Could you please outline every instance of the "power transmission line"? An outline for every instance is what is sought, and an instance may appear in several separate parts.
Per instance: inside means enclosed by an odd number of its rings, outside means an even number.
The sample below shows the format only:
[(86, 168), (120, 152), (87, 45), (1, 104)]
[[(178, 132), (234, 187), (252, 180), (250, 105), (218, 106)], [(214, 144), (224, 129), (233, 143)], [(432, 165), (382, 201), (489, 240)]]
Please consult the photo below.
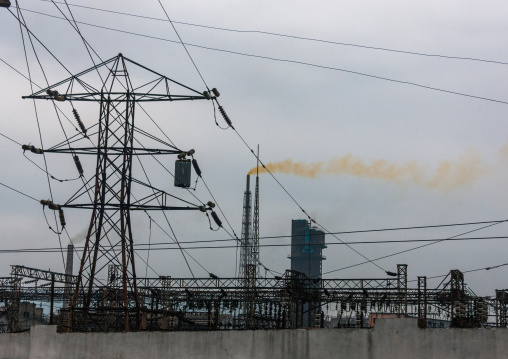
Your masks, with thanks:
[[(335, 232), (330, 232), (326, 234), (348, 234), (367, 233), (391, 231), (437, 228), (483, 224), (496, 224), (505, 222), (505, 220), (501, 221), (493, 221), (471, 222), (449, 224), (433, 225), (406, 227), (401, 227), (378, 229)], [(406, 243), (421, 242), (454, 241), (471, 240), (500, 239), (507, 239), (508, 237), (500, 236), (491, 236), (489, 237), (453, 238), (433, 239), (401, 240), (362, 241), (358, 241), (339, 243), (327, 243), (327, 245), (339, 245), (372, 244)], [(185, 244), (192, 243), (208, 243), (237, 241), (236, 238), (231, 238), (227, 239), (222, 239), (202, 241), (180, 241), (179, 243)], [(279, 236), (264, 236), (258, 239), (283, 239), (301, 236), (304, 235), (281, 235)], [(38, 202), (39, 200), (22, 192), (0, 182), (0, 185), (4, 186), (20, 194)], [(264, 244), (259, 247), (279, 247), (290, 246), (291, 244)], [(149, 244), (152, 246), (174, 244), (170, 242), (158, 242)], [(236, 246), (229, 246), (227, 247), (205, 247), (208, 248), (236, 248)], [(149, 216), (150, 221), (156, 223), (159, 228), (163, 229)], [(187, 249), (197, 249), (201, 247), (190, 247)], [(135, 246), (142, 246), (147, 244), (135, 244)], [(165, 248), (169, 250), (173, 248)], [(52, 249), (50, 248), (42, 248), (45, 249)]]
[[(365, 77), (401, 84), (454, 95), (503, 104), (508, 104), (508, 101), (501, 100), (480, 96), (465, 93), (426, 85), (410, 81), (395, 79), (341, 68), (302, 61), (247, 53), (188, 43), (184, 43), (179, 41), (123, 30), (78, 21), (77, 23), (89, 26), (108, 30), (167, 42), (175, 43), (197, 48), (236, 55), (262, 59), (278, 62), (289, 63), (327, 70), (335, 71)], [(63, 20), (66, 20), (60, 17), (39, 12), (27, 9), (23, 10)]]
[[(92, 47), (84, 38), (79, 30), (77, 26), (78, 21), (77, 23), (72, 15), (72, 13), (69, 8), (69, 12), (70, 12), (73, 19), (73, 23), (74, 21), (75, 27), (73, 24), (70, 19), (68, 19), (66, 15), (60, 10), (56, 4), (55, 5), (63, 16), (66, 18), (63, 18), (69, 22), (69, 23), (73, 28), (79, 35), (83, 41), (88, 51), (88, 48), (90, 48), (98, 58), (102, 60), (95, 50)], [(23, 25), (28, 33), (30, 35), (34, 37), (43, 47), (43, 48), (47, 50), (60, 65), (70, 73), (68, 69), (66, 68), (65, 67), (47, 47), (32, 33), (25, 24), (26, 23), (22, 23), (18, 17), (16, 17), (11, 11), (11, 14), (17, 18), (20, 23), (20, 25)], [(192, 258), (196, 263), (208, 273), (209, 271), (204, 268), (200, 263), (193, 258)], [(12, 68), (17, 72), (22, 75), (22, 73), (18, 71), (13, 67), (6, 63), (8, 65)], [(95, 63), (90, 53), (91, 52), (88, 52), (91, 59), (95, 66)], [(171, 230), (172, 232), (173, 230), (168, 220), (168, 224)], [(145, 113), (149, 116), (153, 123), (153, 119), (146, 113), (146, 111), (142, 108)], [(196, 198), (197, 198), (192, 192), (188, 191)], [(17, 7), (19, 13), (20, 12), (21, 8)], [(187, 260), (184, 255), (184, 259), (186, 260), (187, 263)], [(45, 172), (49, 175), (49, 174), (46, 170)], [(157, 127), (160, 129), (160, 128), (158, 125)], [(33, 83), (32, 81), (29, 82)], [(203, 203), (202, 201), (199, 202)], [(153, 156), (152, 156), (152, 157), (156, 158)], [(20, 17), (22, 16), (21, 14)], [(35, 48), (34, 51), (35, 53)], [(67, 141), (68, 143), (68, 138)], [(191, 272), (192, 274), (192, 269)]]
[[(508, 62), (486, 59), (438, 54), (433, 54), (421, 52), (380, 47), (364, 45), (352, 43), (341, 42), (315, 38), (273, 32), (260, 30), (244, 30), (221, 27), (184, 22), (173, 20), (170, 22), (177, 24), (201, 28), (237, 33), (250, 34), (259, 34), (280, 37), (334, 45), (353, 47), (390, 52), (427, 57), (433, 57), (457, 60), (463, 60), (508, 65)], [(88, 6), (73, 4), (67, 4), (70, 6), (82, 8), (109, 13), (155, 21), (169, 21), (165, 19), (111, 10)], [(50, 1), (63, 4), (61, 2), (49, 0), (39, 0), (43, 2), (48, 2)]]
[[(464, 274), (466, 273), (470, 273), (485, 270), (490, 270), (497, 269), (501, 267), (508, 266), (508, 263), (502, 263), (504, 264), (493, 265), (486, 267), (479, 268), (463, 271), (460, 272)], [(438, 275), (434, 276), (426, 277), (427, 281), (429, 279), (433, 279), (446, 277), (450, 274), (448, 273), (443, 275)], [(414, 282), (418, 280), (418, 279), (414, 280), (408, 280), (408, 282)]]
[(20, 143), (5, 135), (1, 133), (0, 132), (0, 136), (1, 136), (7, 139), (20, 146), (22, 146), (21, 143)]
[[(499, 222), (490, 224), (482, 227), (449, 237), (444, 239), (438, 240), (422, 245), (405, 250), (400, 251), (387, 255), (379, 257), (372, 261), (376, 261), (384, 259), (419, 249), (435, 244), (450, 240), (460, 236), (474, 232), (503, 223), (508, 221), (508, 220), (500, 221)], [(369, 262), (362, 262), (337, 269), (326, 272), (322, 274), (327, 274), (359, 266)]]
[[(448, 224), (430, 225), (406, 227), (399, 227), (376, 229), (359, 230), (351, 231), (328, 232), (325, 234), (350, 234), (367, 233), (393, 231), (410, 230), (420, 229), (439, 228), (461, 226), (484, 224), (497, 224), (507, 221), (505, 220), (498, 220), (494, 221), (469, 222)], [(379, 243), (412, 242), (439, 241), (439, 239), (427, 239), (423, 240), (412, 240), (390, 241), (385, 240), (383, 241), (372, 241), (350, 242), (345, 242), (348, 244), (374, 244)], [(237, 241), (236, 237), (235, 238), (222, 239), (205, 241), (182, 241), (179, 243), (203, 243), (216, 242)], [(260, 239), (282, 239), (303, 236), (305, 235), (280, 235), (278, 236), (264, 236), (258, 238)], [(481, 239), (501, 239), (506, 237), (477, 237), (473, 238), (459, 238), (441, 239), (442, 240), (458, 240)], [(32, 199), (38, 201), (40, 201), (22, 192), (1, 183), (0, 184), (8, 188)], [(168, 242), (163, 242), (161, 243), (153, 243), (151, 245), (172, 244)], [(156, 221), (149, 216), (150, 220)], [(334, 243), (336, 244), (344, 244), (342, 243)], [(139, 246), (143, 244), (135, 244)], [(4, 136), (1, 132), (0, 135)], [(329, 244), (334, 244), (332, 243), (326, 243)]]
[[(22, 73), (11, 65), (2, 59), (0, 59), (4, 63), (16, 72), (28, 80), (33, 84), (40, 88), (41, 87), (37, 85)], [(162, 129), (157, 124), (141, 105), (139, 105), (144, 112), (170, 142), (173, 143)], [(66, 179), (65, 180), (61, 180), (53, 176), (27, 157), (25, 156), (27, 159), (44, 172), (48, 174), (51, 178), (56, 180), (60, 182), (70, 181)], [(94, 53), (97, 56), (102, 60), (100, 57), (90, 44), (83, 38), (79, 32), (78, 33), (82, 38), (86, 46), (90, 48)], [(173, 175), (157, 158), (152, 155), (152, 156), (169, 174)], [(196, 263), (208, 273), (210, 272), (202, 266), (198, 261), (187, 253)], [(197, 196), (188, 189), (186, 190), (203, 205), (203, 201), (196, 197)], [(234, 231), (225, 215), (219, 207), (220, 210), (227, 222), (230, 226), (234, 234)], [(0, 133), (4, 137), (5, 137), (14, 142), (20, 145), (22, 145), (8, 137)], [(215, 200), (215, 198), (212, 193), (210, 189), (206, 186), (208, 191)], [(142, 146), (142, 143), (137, 142)], [(75, 27), (74, 30), (78, 31)], [(185, 255), (184, 258), (187, 262)], [(168, 225), (171, 226), (168, 221)], [(176, 239), (169, 237), (174, 240)], [(68, 22), (72, 25), (70, 21)], [(236, 240), (238, 239), (231, 239)], [(93, 58), (92, 61), (93, 63)], [(236, 237), (236, 233), (235, 236)], [(192, 270), (191, 271), (192, 274)]]
[[(27, 32), (27, 36), (31, 46), (34, 55), (39, 65), (47, 84), (49, 85), (46, 75), (36, 51), (32, 37), (33, 37), (40, 42), (34, 34), (29, 30), (25, 20), (19, 8), (17, 8), (18, 17), (9, 8), (8, 11), (18, 20), (25, 60), (27, 68), (30, 88), (32, 94), (34, 91), (31, 72), (23, 29)], [(63, 266), (65, 269), (65, 262), (61, 239), (58, 220), (55, 211), (53, 211), (53, 215), (55, 224), (56, 231), (52, 231), (57, 234)], [(44, 150), (44, 145), (42, 135), (40, 121), (35, 100), (32, 100), (34, 108), (34, 112), (41, 146)], [(45, 152), (42, 153), (44, 164), (49, 192), (51, 201), (53, 201), (53, 195)], [(48, 222), (48, 228), (52, 229)], [(61, 227), (65, 227), (63, 223)], [(61, 123), (60, 119), (59, 117), (60, 125)], [(44, 213), (46, 220), (47, 221), (47, 219)], [(18, 4), (16, 0), (16, 5)]]
[[(487, 236), (485, 237), (470, 237), (458, 238), (420, 239), (391, 240), (365, 241), (358, 241), (338, 242), (326, 243), (327, 246), (343, 245), (376, 244), (399, 244), (410, 243), (425, 242), (448, 241), (465, 241), (476, 240), (499, 239), (508, 239), (508, 236)], [(215, 243), (236, 241), (233, 239), (219, 239), (217, 240), (187, 241), (180, 241), (180, 243), (188, 244), (205, 243)], [(293, 244), (260, 244), (259, 247), (291, 247)], [(151, 246), (164, 245), (173, 244), (168, 242), (160, 242), (156, 243), (151, 243)], [(227, 246), (221, 247), (217, 246), (212, 248), (232, 248), (236, 246)], [(148, 244), (139, 243), (134, 246), (145, 246)], [(269, 237), (272, 238), (285, 238), (282, 236), (280, 237)], [(199, 247), (190, 247), (194, 249)]]
[(37, 199), (27, 194), (15, 189), (14, 188), (2, 183), (0, 183), (0, 185), (4, 186), (5, 187), (22, 195), (26, 197), (36, 201), (39, 202)]
[[(366, 76), (377, 78), (390, 81), (398, 82), (427, 88), (440, 91), (447, 92), (459, 95), (477, 98), (481, 98), (479, 97), (465, 94), (457, 93), (445, 90), (433, 88), (430, 87), (403, 81), (394, 80), (366, 74), (359, 73), (347, 70), (340, 69), (334, 68), (329, 68), (335, 70), (348, 72), (361, 75)], [(269, 58), (261, 56), (245, 54), (241, 53), (236, 53), (242, 55), (258, 57), (270, 59), (272, 60), (289, 62), (298, 63), (300, 62), (290, 60)], [(504, 103), (508, 102), (494, 100), (485, 98), (480, 99)], [(304, 64), (318, 67), (327, 68), (322, 66), (306, 63), (302, 63), (300, 64)], [(203, 48), (206, 48), (198, 45), (186, 44), (190, 46), (195, 46)], [(213, 49), (214, 50), (229, 52), (234, 53), (226, 50)], [(305, 212), (302, 207), (298, 205), (302, 210), (305, 214)], [(294, 201), (294, 198), (286, 191), (290, 196)], [(235, 130), (239, 136), (243, 139), (237, 131)], [(368, 262), (373, 263), (370, 259)], [(186, 45), (181, 41), (182, 45)], [(197, 69), (199, 73), (199, 71), (196, 66), (196, 71)], [(281, 185), (284, 190), (286, 189)], [(418, 249), (414, 248), (410, 250)], [(167, 40), (173, 42), (175, 41)], [(247, 145), (245, 141), (243, 142)], [(312, 218), (308, 217), (312, 220), (313, 222)], [(383, 268), (377, 266), (381, 269)]]
[[(219, 249), (236, 249), (236, 245), (204, 246), (197, 246), (181, 247), (177, 245), (181, 244), (214, 243), (224, 241), (232, 241), (232, 239), (228, 240), (191, 241), (179, 241), (179, 244), (176, 243), (164, 242), (138, 243), (133, 245), (135, 246), (137, 251), (152, 251), (185, 250)], [(386, 244), (401, 244), (419, 242), (452, 241), (460, 241), (508, 239), (508, 236), (490, 236), (488, 237), (471, 237), (467, 238), (439, 239), (400, 240), (363, 241), (351, 242), (343, 242), (327, 243), (327, 246), (344, 245), (354, 245), (367, 244), (371, 245)], [(59, 252), (61, 249), (54, 247), (42, 247), (40, 248), (29, 248), (7, 249), (0, 250), (0, 253), (36, 253), (40, 252), (44, 253)], [(273, 248), (274, 247), (291, 247), (291, 244), (260, 244), (259, 247)], [(155, 247), (163, 245), (174, 245), (178, 247)], [(74, 246), (75, 250), (83, 249), (83, 247)], [(112, 248), (115, 246), (103, 246), (106, 248), (110, 247)]]
[(208, 91), (209, 90), (210, 90), (204, 78), (198, 68), (194, 60), (190, 54), (186, 46), (176, 28), (170, 18), (165, 8), (160, 0), (157, 0), (161, 7), (166, 17), (170, 23), (173, 29), (179, 40), (186, 52), (193, 65)]

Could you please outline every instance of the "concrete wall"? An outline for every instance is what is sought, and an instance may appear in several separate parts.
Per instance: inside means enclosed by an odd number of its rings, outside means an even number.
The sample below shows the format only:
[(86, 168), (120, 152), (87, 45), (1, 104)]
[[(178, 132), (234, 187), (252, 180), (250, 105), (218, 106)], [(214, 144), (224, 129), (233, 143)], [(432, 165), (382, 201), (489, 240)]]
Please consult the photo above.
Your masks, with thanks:
[(2, 359), (6, 358), (13, 359), (24, 359), (29, 358), (30, 350), (30, 333), (10, 334), (2, 333), (0, 336), (0, 358)]
[(418, 329), (416, 319), (378, 319), (375, 329), (331, 329), (263, 331), (168, 332), (57, 334), (54, 326), (33, 326), (30, 334), (0, 334), (0, 359), (33, 359), (40, 358), (77, 359), (158, 358), (212, 359), (219, 358), (265, 358), (283, 359), (318, 358), (393, 359), (402, 358), (421, 359), (444, 358), (448, 359), (481, 358), (508, 358), (508, 329)]

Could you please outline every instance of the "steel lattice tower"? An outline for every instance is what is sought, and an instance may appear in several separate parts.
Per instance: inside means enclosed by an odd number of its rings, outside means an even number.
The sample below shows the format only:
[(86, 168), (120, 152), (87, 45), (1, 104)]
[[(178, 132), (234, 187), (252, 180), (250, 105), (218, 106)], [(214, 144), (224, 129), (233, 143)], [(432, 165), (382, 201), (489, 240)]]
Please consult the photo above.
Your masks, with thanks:
[(250, 251), (251, 245), (251, 212), (252, 206), (251, 202), (250, 179), (250, 175), (247, 175), (246, 184), (246, 189), (244, 193), (243, 209), (242, 222), (241, 243), (240, 254), (239, 277), (243, 280), (247, 277), (247, 273), (249, 272), (248, 267), (252, 264), (251, 261)]
[[(131, 211), (166, 210), (197, 210), (197, 206), (178, 207), (166, 205), (167, 193), (135, 178), (133, 172), (133, 157), (145, 155), (153, 156), (181, 154), (185, 152), (135, 126), (136, 103), (141, 102), (176, 101), (206, 99), (201, 93), (145, 67), (119, 54), (115, 57), (25, 98), (31, 98), (71, 102), (74, 111), (74, 103), (80, 101), (98, 101), (100, 108), (98, 122), (93, 125), (94, 134), (89, 134), (75, 111), (75, 115), (82, 132), (48, 149), (43, 149), (44, 153), (70, 153), (78, 163), (77, 154), (96, 155), (96, 166), (94, 175), (63, 205), (52, 205), (51, 209), (78, 208), (92, 211), (80, 264), (78, 280), (74, 288), (68, 315), (68, 330), (88, 331), (92, 326), (95, 330), (110, 331), (140, 330), (145, 309), (138, 296), (131, 216)], [(102, 72), (100, 91), (85, 81), (85, 77)], [(147, 148), (137, 141), (137, 137), (144, 137), (162, 144), (164, 148)], [(133, 197), (133, 184), (153, 193), (139, 200)], [(109, 277), (107, 282), (103, 282), (107, 268), (115, 268), (116, 278)], [(143, 78), (143, 82), (133, 84), (130, 71), (133, 69), (137, 80)], [(111, 281), (118, 285), (101, 291), (96, 288), (107, 287)], [(189, 92), (189, 95), (176, 95), (173, 90)], [(96, 136), (96, 146), (90, 146), (91, 139)], [(78, 146), (85, 141), (88, 146)]]
[(244, 194), (244, 198), (242, 222), (241, 255), (240, 261), (239, 276), (246, 294), (246, 308), (244, 309), (245, 323), (245, 328), (250, 329), (256, 327), (255, 318), (255, 314), (256, 280), (259, 276), (259, 176), (257, 170), (254, 204), (254, 213), (252, 223), (251, 221), (252, 199), (250, 188), (250, 175), (247, 175), (246, 188)]
[[(259, 269), (259, 172), (257, 166), (253, 215), (252, 217), (252, 195), (250, 189), (250, 175), (247, 175), (246, 185), (246, 189), (244, 193), (242, 224), (241, 247), (241, 252), (239, 270), (239, 277), (243, 279), (253, 278), (254, 279), (260, 276)], [(259, 156), (259, 147), (258, 149), (258, 158)]]
[[(255, 276), (259, 277), (260, 273), (259, 272), (259, 167), (259, 160), (258, 161), (258, 165), (256, 169), (256, 182), (255, 187), (254, 206), (253, 219), (251, 248), (250, 246), (252, 262), (254, 266)], [(259, 145), (258, 150), (257, 157), (259, 158)]]

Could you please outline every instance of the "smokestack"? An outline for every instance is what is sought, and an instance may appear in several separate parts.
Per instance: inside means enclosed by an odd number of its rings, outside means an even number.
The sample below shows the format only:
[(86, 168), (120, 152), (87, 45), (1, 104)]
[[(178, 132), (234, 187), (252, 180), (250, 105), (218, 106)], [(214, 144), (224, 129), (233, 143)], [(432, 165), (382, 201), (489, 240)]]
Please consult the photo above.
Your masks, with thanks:
[(65, 270), (65, 274), (68, 275), (72, 275), (73, 273), (73, 254), (74, 246), (73, 244), (69, 244), (67, 248), (67, 260)]
[(250, 252), (252, 253), (252, 264), (254, 265), (256, 277), (259, 277), (259, 215), (259, 144), (258, 146), (257, 152), (256, 159), (257, 157), (256, 176), (255, 190), (254, 201), (253, 218), (252, 229), (252, 236)]
[(251, 202), (250, 179), (250, 175), (247, 175), (246, 188), (244, 195), (243, 213), (242, 224), (241, 243), (239, 276), (241, 278), (245, 277), (246, 273), (246, 267), (250, 264), (249, 249), (251, 233)]
[(246, 242), (249, 242), (251, 234), (251, 210), (252, 206), (251, 202), (250, 179), (250, 175), (247, 175), (246, 184), (246, 189), (244, 195), (244, 207), (243, 230), (243, 236)]
[(244, 226), (245, 240), (246, 238), (248, 242), (249, 241), (251, 234), (251, 205), (252, 207), (251, 201), (250, 180), (250, 175), (247, 175), (245, 197), (245, 209), (244, 207), (245, 215)]
[[(70, 243), (67, 247), (67, 259), (66, 263), (65, 272), (66, 276), (72, 276), (73, 272), (73, 257), (74, 245)], [(71, 278), (66, 278), (67, 283), (65, 284), (65, 288), (64, 293), (65, 297), (63, 303), (63, 307), (64, 309), (69, 307), (69, 304), (71, 300), (71, 294), (72, 288), (71, 290), (72, 285), (70, 279)]]

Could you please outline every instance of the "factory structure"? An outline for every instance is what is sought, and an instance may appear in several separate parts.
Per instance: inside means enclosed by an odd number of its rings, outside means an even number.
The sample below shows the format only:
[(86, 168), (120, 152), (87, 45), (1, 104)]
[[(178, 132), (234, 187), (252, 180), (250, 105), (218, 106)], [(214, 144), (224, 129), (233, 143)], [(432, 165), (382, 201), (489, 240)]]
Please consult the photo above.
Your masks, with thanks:
[[(289, 257), (291, 260), (291, 271), (299, 274), (308, 278), (311, 285), (314, 285), (316, 293), (319, 291), (319, 284), (322, 277), (322, 261), (326, 259), (321, 252), (326, 248), (325, 241), (325, 233), (317, 228), (311, 226), (311, 222), (304, 220), (292, 220), (291, 231), (291, 254)], [(303, 327), (308, 327), (323, 326), (324, 318), (324, 314), (321, 309), (321, 304), (318, 302), (309, 302), (302, 305), (299, 311), (294, 311), (294, 316), (298, 312), (302, 316), (299, 319)]]
[[(202, 92), (186, 86), (118, 54), (114, 57), (55, 84), (24, 97), (36, 101), (73, 102), (72, 113), (80, 129), (72, 138), (72, 148), (64, 141), (43, 149), (23, 144), (21, 149), (29, 156), (62, 154), (71, 157), (81, 178), (84, 172), (79, 156), (92, 156), (95, 164), (87, 181), (75, 182), (77, 189), (71, 197), (59, 204), (46, 199), (40, 200), (43, 211), (55, 211), (56, 229), (62, 231), (66, 225), (64, 210), (82, 211), (91, 215), (76, 273), (72, 272), (74, 248), (69, 245), (65, 274), (12, 264), (10, 276), (0, 277), (0, 324), (5, 332), (21, 332), (32, 319), (57, 326), (59, 332), (107, 332), (289, 329), (325, 326), (325, 315), (331, 312), (337, 315), (337, 327), (367, 328), (369, 321), (389, 315), (418, 319), (420, 328), (428, 328), (431, 318), (436, 322), (444, 320), (455, 328), (507, 327), (508, 290), (497, 290), (495, 296), (480, 297), (467, 287), (464, 273), (452, 269), (439, 288), (428, 288), (426, 276), (418, 276), (417, 282), (408, 283), (408, 267), (405, 263), (377, 278), (345, 279), (322, 278), (322, 267), (326, 233), (304, 219), (294, 219), (291, 224), (291, 251), (289, 268), (282, 273), (260, 276), (259, 174), (255, 178), (254, 197), (251, 191), (251, 176), (247, 176), (244, 194), (238, 277), (221, 278), (211, 272), (205, 278), (141, 277), (136, 270), (136, 253), (130, 214), (154, 211), (196, 211), (217, 228), (222, 227), (222, 222), (215, 210), (216, 204), (210, 201), (195, 205), (150, 183), (149, 176), (133, 166), (134, 160), (176, 155), (174, 186), (190, 190), (192, 173), (198, 181), (202, 174), (194, 150), (182, 150), (134, 125), (135, 110), (141, 103), (183, 101), (210, 101), (218, 108), (227, 126), (232, 127), (231, 121), (218, 101), (219, 93), (215, 88)], [(77, 112), (83, 104), (96, 104), (99, 119), (93, 123), (94, 131), (88, 131)], [(91, 73), (104, 72), (103, 84), (92, 83)], [(150, 144), (138, 145), (140, 138)], [(44, 308), (47, 316), (40, 311), (35, 308)]]
[[(508, 290), (498, 290), (495, 297), (479, 297), (465, 285), (463, 272), (450, 270), (449, 279), (442, 288), (427, 289), (425, 277), (418, 277), (417, 288), (409, 288), (407, 278), (408, 265), (397, 265), (397, 272), (387, 272), (387, 278), (363, 279), (322, 279), (323, 252), (326, 248), (325, 233), (306, 219), (296, 219), (291, 221), (291, 250), (289, 267), (282, 276), (267, 278), (259, 275), (260, 260), (259, 255), (259, 176), (256, 176), (254, 199), (250, 190), (251, 178), (247, 176), (243, 205), (240, 274), (238, 278), (177, 278), (165, 277), (136, 279), (138, 291), (137, 298), (144, 306), (136, 326), (130, 324), (129, 331), (174, 331), (321, 328), (372, 328), (377, 320), (387, 318), (416, 318), (420, 328), (450, 328), (507, 327)], [(57, 325), (59, 332), (75, 331), (68, 324), (78, 278), (73, 271), (74, 245), (67, 246), (66, 273), (60, 273), (13, 265), (10, 277), (0, 278), (0, 332), (15, 332), (28, 331), (33, 324)], [(76, 325), (80, 331), (124, 332), (122, 302), (122, 273), (120, 268), (109, 265), (107, 283), (92, 288), (97, 303), (92, 311), (102, 316), (92, 316), (84, 326), (81, 317)], [(326, 316), (329, 310), (335, 312), (335, 316)]]
[(289, 257), (291, 260), (291, 270), (305, 274), (309, 278), (322, 278), (322, 261), (327, 258), (322, 254), (324, 248), (326, 248), (325, 241), (325, 233), (321, 230), (315, 227), (312, 227), (308, 220), (303, 219), (301, 220), (292, 220), (291, 227), (291, 254)]
[[(57, 253), (62, 255), (62, 272), (12, 263), (9, 273), (0, 274), (0, 359), (71, 358), (269, 358), (294, 359), (348, 356), (355, 358), (508, 358), (508, 289), (497, 289), (492, 296), (479, 296), (467, 284), (467, 273), (453, 268), (444, 276), (429, 277), (442, 279), (439, 285), (430, 287), (424, 273), (409, 277), (409, 264), (398, 264), (386, 270), (374, 262), (391, 256), (369, 259), (314, 221), (272, 173), (270, 164), (264, 165), (259, 157), (233, 125), (219, 99), (219, 90), (208, 86), (186, 46), (194, 46), (183, 41), (161, 1), (163, 12), (204, 83), (200, 91), (120, 54), (103, 60), (86, 40), (77, 25), (93, 25), (75, 20), (69, 3), (63, 12), (56, 2), (51, 2), (80, 36), (94, 65), (73, 74), (56, 56), (29, 27), (16, 0), (15, 11), (8, 10), (19, 23), (28, 76), (0, 59), (30, 82), (31, 93), (22, 97), (34, 105), (38, 136), (22, 127), (24, 145), (0, 133), (18, 146), (19, 152), (43, 172), (49, 188), (36, 198), (3, 184), (1, 185), (33, 200), (27, 205), (40, 208), (46, 224), (59, 241), (60, 248), (42, 248), (43, 238), (36, 237), (41, 248), (3, 249), (4, 253)], [(235, 232), (204, 179), (195, 149), (178, 147), (163, 129), (174, 127), (160, 126), (145, 109), (156, 102), (160, 107), (185, 103), (185, 110), (198, 100), (209, 105), (210, 117), (220, 129), (234, 131), (255, 157), (258, 166), (250, 171), (237, 194), (243, 200), (236, 210), (241, 216)], [(266, 268), (260, 248), (260, 168), (269, 173), (299, 207), (298, 217), (279, 225), (292, 233), (285, 243), (267, 244), (266, 248), (285, 246), (290, 239), (288, 255), (277, 258), (279, 272)], [(342, 269), (371, 262), (379, 267), (378, 277), (333, 278), (324, 264), (342, 260), (324, 256), (333, 236), (366, 260)], [(226, 239), (209, 238), (215, 245), (194, 246), (204, 240), (179, 241), (170, 222), (178, 220), (175, 211), (194, 214), (189, 222), (179, 221), (180, 228), (198, 223), (202, 229), (228, 234)], [(212, 273), (189, 250), (230, 249), (227, 263), (234, 263), (235, 274), (225, 277)], [(37, 51), (42, 46), (68, 73), (64, 78), (54, 79), (59, 72), (45, 70)], [(66, 219), (84, 234), (62, 249), (64, 235), (72, 242), (66, 223)], [(152, 242), (152, 224), (165, 233), (174, 243)], [(215, 160), (229, 161), (234, 149), (228, 148), (217, 156), (203, 156)], [(189, 277), (174, 277), (175, 267), (185, 262)], [(166, 275), (159, 275), (154, 268), (170, 261), (174, 266), (162, 269)], [(0, 8), (10, 8), (12, 0), (0, 0)], [(42, 74), (45, 88), (35, 85)], [(196, 277), (192, 267), (196, 264), (202, 277)], [(25, 213), (34, 213), (21, 205), (14, 205)], [(152, 246), (161, 251), (149, 258)], [(54, 115), (59, 127), (47, 120)], [(169, 63), (180, 63), (181, 58), (168, 59)], [(199, 182), (208, 190), (196, 191)], [(139, 223), (149, 223), (146, 233)], [(43, 143), (43, 132), (52, 134)], [(35, 59), (39, 68), (29, 68)], [(174, 117), (184, 117), (180, 109)], [(157, 114), (168, 114), (159, 108)], [(133, 15), (113, 11), (117, 15)]]

